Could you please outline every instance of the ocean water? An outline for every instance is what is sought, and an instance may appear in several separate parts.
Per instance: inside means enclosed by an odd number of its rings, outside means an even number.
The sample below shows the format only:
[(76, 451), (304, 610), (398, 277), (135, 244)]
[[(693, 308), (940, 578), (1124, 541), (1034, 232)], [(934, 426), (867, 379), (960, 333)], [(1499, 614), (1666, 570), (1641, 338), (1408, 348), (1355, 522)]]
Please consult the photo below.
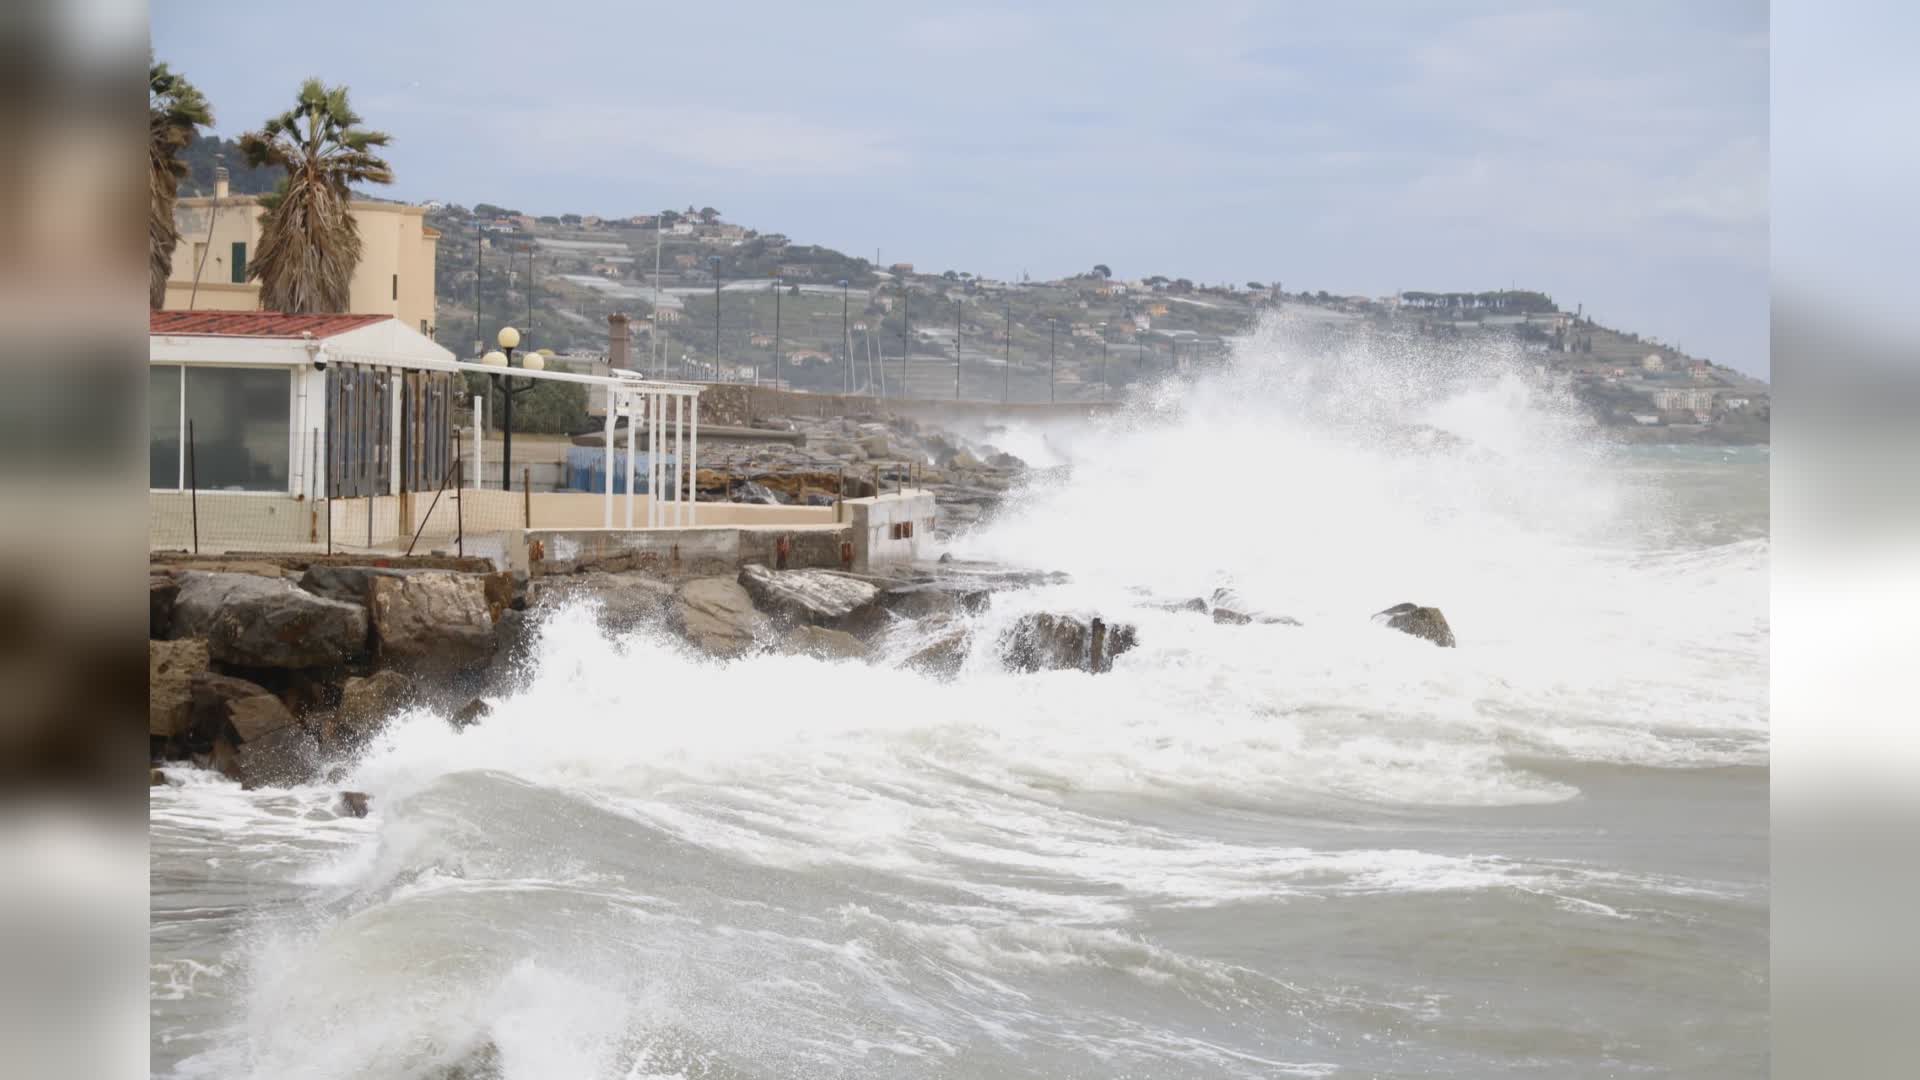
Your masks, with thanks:
[[(708, 662), (653, 634), (608, 638), (581, 607), (548, 618), (521, 685), (464, 734), (426, 710), (402, 713), (336, 785), (258, 793), (194, 773), (152, 793), (152, 1072), (168, 1077), (1571, 1077), (1763, 1075), (1767, 1063), (1767, 453), (1762, 449), (1609, 448), (1571, 406), (1514, 375), (1513, 358), (1440, 355), (1386, 341), (1315, 353), (1277, 322), (1242, 343), (1230, 368), (1140, 389), (1129, 412), (1089, 427), (1001, 432), (1001, 446), (1046, 466), (999, 518), (953, 541), (955, 555), (1068, 571), (1071, 583), (1003, 594), (974, 617), (974, 651), (950, 682), (902, 670), (916, 631), (903, 626), (873, 665), (775, 656)], [(1004, 672), (990, 642), (1024, 610), (1093, 611), (1138, 625), (1140, 644), (1105, 674)], [(1304, 624), (1233, 626), (1158, 605), (1221, 588)], [(1449, 651), (1379, 627), (1370, 613), (1405, 600), (1442, 607), (1460, 642)], [(371, 792), (373, 815), (344, 819), (332, 805), (340, 787)]]

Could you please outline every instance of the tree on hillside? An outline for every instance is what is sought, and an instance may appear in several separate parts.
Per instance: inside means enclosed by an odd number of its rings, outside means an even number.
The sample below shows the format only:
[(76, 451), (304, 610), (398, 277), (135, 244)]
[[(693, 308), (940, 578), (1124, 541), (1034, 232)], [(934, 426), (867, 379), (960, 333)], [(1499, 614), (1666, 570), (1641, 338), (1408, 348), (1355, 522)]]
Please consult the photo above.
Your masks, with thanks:
[(720, 211), (710, 206), (701, 208), (697, 213), (702, 223), (710, 225), (715, 223), (720, 218)]
[(1096, 264), (1092, 270), (1093, 275), (1105, 279), (1110, 279), (1112, 275), (1111, 269), (1106, 264)]
[(247, 274), (262, 283), (261, 304), (265, 310), (293, 313), (338, 313), (349, 309), (351, 279), (361, 255), (361, 242), (351, 209), (351, 186), (356, 183), (390, 184), (394, 178), (389, 164), (372, 151), (389, 143), (388, 134), (359, 127), (362, 118), (350, 107), (346, 86), (325, 87), (317, 77), (304, 81), (293, 109), (268, 120), (261, 129), (242, 136), (241, 146), (251, 165), (273, 164), (284, 168), (287, 174), (279, 189), (263, 201), (259, 248)]
[(583, 220), (581, 215), (572, 213), (560, 214), (560, 222), (567, 225), (580, 225)]
[(1245, 286), (1248, 290), (1257, 292), (1266, 290), (1267, 286), (1260, 282), (1256, 281), (1248, 281)]
[(185, 78), (171, 72), (165, 63), (150, 64), (149, 175), (150, 307), (158, 310), (164, 303), (166, 285), (179, 235), (173, 216), (180, 183), (187, 174), (187, 167), (178, 155), (193, 140), (198, 127), (212, 124), (212, 111), (201, 93)]

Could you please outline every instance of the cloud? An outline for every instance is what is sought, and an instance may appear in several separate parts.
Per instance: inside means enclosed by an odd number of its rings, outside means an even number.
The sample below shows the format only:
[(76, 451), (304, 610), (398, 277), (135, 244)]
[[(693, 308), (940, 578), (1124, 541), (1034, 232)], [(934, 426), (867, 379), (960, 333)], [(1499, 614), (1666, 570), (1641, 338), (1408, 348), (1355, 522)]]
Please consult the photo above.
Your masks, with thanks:
[(715, 170), (767, 176), (808, 177), (852, 175), (899, 167), (907, 161), (904, 151), (888, 136), (874, 131), (828, 124), (785, 113), (722, 109), (704, 106), (608, 106), (588, 105), (509, 110), (489, 125), (522, 154), (573, 170), (584, 166), (628, 172), (657, 168), (661, 158)]

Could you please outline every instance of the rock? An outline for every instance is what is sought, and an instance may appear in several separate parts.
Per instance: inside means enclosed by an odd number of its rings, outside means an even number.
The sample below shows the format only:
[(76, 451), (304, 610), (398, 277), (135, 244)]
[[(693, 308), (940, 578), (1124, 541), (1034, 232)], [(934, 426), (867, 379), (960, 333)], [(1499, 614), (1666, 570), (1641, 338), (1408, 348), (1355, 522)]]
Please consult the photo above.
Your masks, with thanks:
[(504, 613), (514, 607), (516, 595), (516, 582), (512, 571), (499, 571), (480, 575), (485, 601), (490, 616), (496, 624), (503, 617)]
[(628, 632), (640, 626), (656, 622), (666, 615), (674, 597), (674, 590), (671, 584), (641, 574), (590, 572), (581, 574), (548, 576), (534, 579), (528, 587), (528, 605), (539, 610), (578, 600), (596, 603), (599, 607), (598, 620), (602, 627), (613, 632)]
[(1076, 617), (1043, 612), (1024, 615), (1009, 629), (1000, 642), (1003, 661), (1013, 670), (1027, 672), (1046, 670), (1079, 670), (1098, 672), (1109, 670), (1113, 658), (1136, 645), (1136, 630), (1130, 625), (1110, 625), (1096, 617), (1086, 621)]
[(891, 588), (882, 594), (880, 602), (887, 610), (904, 617), (921, 618), (979, 612), (987, 607), (991, 594), (988, 590), (946, 581), (934, 581)]
[(249, 789), (267, 786), (290, 786), (311, 780), (317, 773), (319, 761), (318, 747), (313, 737), (296, 725), (289, 725), (274, 730), (254, 740), (240, 744), (235, 750), (229, 774)]
[(1212, 621), (1219, 624), (1245, 625), (1254, 622), (1253, 616), (1228, 608), (1221, 607), (1213, 609), (1212, 616)]
[(962, 449), (952, 455), (947, 461), (943, 463), (945, 468), (956, 471), (975, 471), (985, 468), (985, 463), (969, 451)]
[(1183, 601), (1172, 601), (1160, 603), (1157, 607), (1172, 612), (1186, 612), (1205, 613), (1209, 606), (1205, 599), (1198, 597), (1194, 597)]
[(691, 645), (710, 655), (722, 657), (737, 656), (749, 649), (765, 632), (768, 620), (756, 609), (748, 591), (733, 578), (715, 577), (687, 581), (677, 592), (669, 616), (670, 621)]
[(483, 583), (476, 576), (445, 572), (420, 572), (402, 576), (371, 578), (369, 612), (380, 656), (387, 664), (418, 673), (449, 675), (482, 667), (492, 658), (495, 640)]
[(450, 715), (449, 723), (456, 731), (463, 730), (491, 714), (493, 708), (481, 698), (474, 698)]
[(231, 706), (238, 701), (272, 696), (265, 688), (244, 679), (203, 671), (190, 676), (190, 713), (188, 736), (193, 745), (199, 748), (209, 747), (220, 739), (228, 737)]
[(932, 642), (916, 651), (905, 660), (904, 665), (910, 669), (945, 678), (957, 674), (970, 651), (971, 635), (964, 626), (954, 625), (938, 634)]
[(413, 571), (384, 567), (315, 564), (308, 567), (298, 581), (299, 587), (312, 594), (337, 601), (365, 606), (370, 602), (371, 583), (375, 578), (403, 576)]
[(174, 608), (173, 637), (204, 637), (213, 660), (248, 668), (299, 668), (335, 666), (366, 650), (369, 613), (361, 606), (320, 597), (281, 579), (227, 573), (187, 572), (179, 575), (180, 585)]
[(868, 654), (868, 647), (854, 636), (843, 631), (812, 625), (799, 625), (791, 628), (782, 640), (782, 649), (791, 654), (805, 655), (825, 660), (864, 659)]
[(343, 815), (358, 818), (365, 818), (369, 810), (370, 796), (363, 792), (351, 791), (342, 791), (338, 805), (338, 812)]
[(169, 574), (150, 574), (150, 639), (165, 639), (170, 637), (174, 614), (174, 609), (179, 588), (178, 582)]
[(199, 638), (168, 641), (150, 641), (149, 696), (150, 736), (173, 738), (188, 734), (191, 718), (193, 676), (208, 671), (209, 657), (207, 643)]
[(783, 505), (784, 501), (777, 492), (762, 484), (752, 481), (747, 481), (732, 486), (732, 502), (768, 505)]
[(1213, 621), (1218, 624), (1246, 625), (1251, 623), (1296, 626), (1301, 625), (1298, 621), (1288, 616), (1257, 612), (1236, 592), (1227, 588), (1219, 588), (1212, 593)]
[(378, 724), (408, 700), (413, 691), (412, 683), (406, 675), (394, 670), (381, 670), (368, 677), (349, 677), (342, 688), (340, 704), (328, 721), (322, 725), (323, 741), (329, 745), (357, 743), (372, 733)]
[(167, 786), (169, 782), (166, 773), (162, 770), (158, 768), (150, 768), (150, 787), (154, 787)]
[(891, 457), (891, 449), (888, 437), (884, 434), (870, 434), (859, 439), (857, 444), (860, 451), (869, 459)]
[(227, 727), (232, 736), (243, 745), (261, 741), (288, 727), (298, 727), (294, 717), (276, 695), (262, 693), (229, 701), (227, 712)]
[(988, 463), (997, 469), (1010, 470), (1023, 470), (1028, 467), (1025, 461), (1010, 453), (1000, 452), (992, 455), (987, 459)]
[(1443, 614), (1438, 608), (1420, 606), (1410, 603), (1401, 603), (1375, 614), (1375, 620), (1384, 620), (1387, 626), (1407, 634), (1430, 641), (1441, 647), (1456, 648), (1456, 640)]
[(749, 564), (740, 571), (738, 582), (758, 607), (776, 619), (793, 624), (807, 624), (844, 629), (866, 623), (881, 590), (867, 581), (831, 571), (815, 569), (775, 571), (758, 564)]

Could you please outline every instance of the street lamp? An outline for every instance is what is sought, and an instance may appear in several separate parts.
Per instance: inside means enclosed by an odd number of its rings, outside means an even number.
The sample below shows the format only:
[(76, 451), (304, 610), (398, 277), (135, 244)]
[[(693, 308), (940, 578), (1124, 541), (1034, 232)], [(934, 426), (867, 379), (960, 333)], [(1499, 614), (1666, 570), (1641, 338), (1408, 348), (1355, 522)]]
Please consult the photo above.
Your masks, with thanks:
[(720, 256), (709, 256), (714, 279), (715, 289), (714, 333), (714, 371), (712, 377), (716, 381), (720, 379), (721, 361), (720, 349), (721, 317), (721, 301)]
[[(483, 365), (502, 370), (497, 373), (488, 373), (494, 386), (499, 389), (503, 397), (502, 420), (503, 445), (502, 464), (502, 491), (511, 491), (511, 434), (513, 401), (515, 397), (532, 389), (537, 380), (529, 380), (525, 386), (515, 388), (510, 372), (514, 350), (522, 343), (518, 329), (508, 326), (500, 329), (496, 340), (501, 349), (487, 352), (480, 360)], [(531, 351), (522, 358), (521, 366), (524, 370), (539, 371), (544, 369), (544, 356)]]
[(839, 281), (843, 291), (843, 347), (845, 358), (845, 366), (843, 370), (843, 395), (851, 396), (853, 384), (852, 372), (853, 362), (849, 324), (849, 280), (844, 278)]
[(779, 368), (781, 336), (781, 295), (783, 287), (783, 278), (777, 274), (773, 278), (776, 301), (776, 318), (772, 360), (773, 388), (777, 393), (779, 389), (781, 372)]

